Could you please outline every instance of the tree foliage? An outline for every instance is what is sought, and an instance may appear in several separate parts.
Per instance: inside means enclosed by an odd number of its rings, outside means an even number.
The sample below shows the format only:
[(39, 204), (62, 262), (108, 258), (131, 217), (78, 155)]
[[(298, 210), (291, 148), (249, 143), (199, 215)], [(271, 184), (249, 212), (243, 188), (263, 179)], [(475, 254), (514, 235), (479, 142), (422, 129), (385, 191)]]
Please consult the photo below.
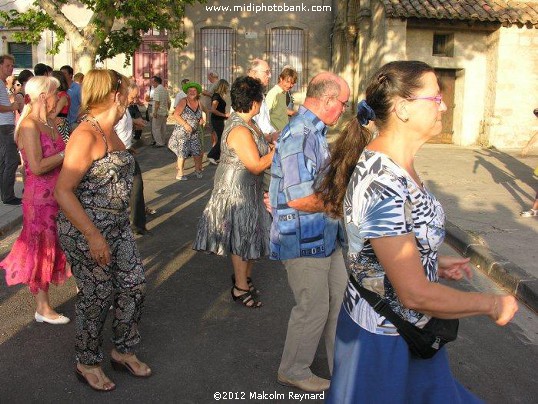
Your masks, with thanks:
[[(44, 31), (49, 30), (55, 33), (54, 47), (48, 51), (53, 54), (58, 53), (60, 45), (68, 38), (72, 43), (76, 58), (84, 57), (94, 62), (96, 55), (102, 60), (121, 54), (126, 54), (126, 63), (129, 63), (131, 56), (141, 46), (143, 33), (151, 29), (162, 31), (166, 30), (168, 34), (168, 47), (181, 48), (186, 45), (182, 24), (185, 6), (206, 0), (162, 0), (156, 1), (138, 0), (36, 0), (31, 8), (22, 13), (16, 10), (0, 11), (0, 21), (5, 27), (19, 30), (14, 35), (16, 40), (36, 44), (40, 42)], [(91, 11), (91, 16), (86, 26), (78, 27), (62, 11), (68, 3)]]

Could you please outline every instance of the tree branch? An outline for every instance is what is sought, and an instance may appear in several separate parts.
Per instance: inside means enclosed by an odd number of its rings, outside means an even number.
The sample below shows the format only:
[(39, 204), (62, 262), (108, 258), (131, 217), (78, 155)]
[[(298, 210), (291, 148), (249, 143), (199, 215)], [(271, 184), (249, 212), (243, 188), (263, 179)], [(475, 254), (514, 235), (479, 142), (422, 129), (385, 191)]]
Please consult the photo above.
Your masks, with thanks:
[(82, 33), (78, 29), (63, 13), (60, 9), (62, 4), (57, 3), (53, 0), (37, 0), (39, 5), (55, 22), (68, 36), (78, 37), (78, 39), (82, 39)]

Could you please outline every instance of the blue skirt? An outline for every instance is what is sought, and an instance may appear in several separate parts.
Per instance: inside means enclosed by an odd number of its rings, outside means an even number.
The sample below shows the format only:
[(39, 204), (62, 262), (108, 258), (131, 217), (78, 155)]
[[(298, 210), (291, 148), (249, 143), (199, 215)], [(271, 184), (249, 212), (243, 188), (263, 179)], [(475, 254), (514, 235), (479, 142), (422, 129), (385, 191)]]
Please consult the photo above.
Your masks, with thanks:
[(351, 319), (342, 306), (338, 320), (335, 345), (334, 368), (330, 386), (325, 403), (343, 404), (350, 403), (410, 403), (414, 404), (431, 403), (483, 403), (454, 379), (449, 367), (446, 349), (442, 348), (432, 359), (419, 359), (412, 356), (404, 339), (399, 336), (384, 336), (371, 333), (363, 329)]

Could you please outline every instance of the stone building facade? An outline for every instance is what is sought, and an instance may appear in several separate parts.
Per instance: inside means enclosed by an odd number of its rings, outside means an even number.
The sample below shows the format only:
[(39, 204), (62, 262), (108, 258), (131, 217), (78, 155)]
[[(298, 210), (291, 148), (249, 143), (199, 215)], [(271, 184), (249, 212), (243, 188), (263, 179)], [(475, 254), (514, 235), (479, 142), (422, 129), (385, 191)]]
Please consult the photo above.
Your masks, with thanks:
[[(271, 85), (275, 84), (282, 66), (291, 65), (299, 71), (299, 82), (294, 89), (296, 102), (302, 102), (308, 80), (319, 71), (331, 70), (344, 76), (351, 86), (354, 105), (362, 98), (368, 77), (385, 62), (401, 59), (419, 59), (433, 65), (444, 83), (443, 95), (448, 107), (444, 120), (443, 135), (435, 141), (466, 145), (477, 144), (502, 148), (523, 146), (537, 126), (532, 110), (538, 106), (538, 51), (538, 2), (493, 0), (303, 0), (299, 3), (257, 0), (241, 3), (231, 0), (209, 0), (205, 3), (186, 7), (183, 25), (188, 45), (180, 51), (156, 52), (151, 49), (151, 42), (166, 43), (166, 33), (148, 32), (143, 45), (133, 56), (131, 64), (124, 66), (125, 56), (103, 61), (103, 67), (115, 69), (128, 76), (133, 75), (141, 86), (147, 86), (151, 75), (161, 75), (173, 96), (182, 78), (189, 78), (207, 86), (206, 74), (211, 69), (230, 82), (245, 72), (250, 60), (257, 57), (268, 60), (272, 71)], [(45, 33), (39, 46), (17, 46), (12, 39), (12, 32), (2, 30), (2, 53), (21, 51), (19, 59), (31, 66), (40, 61), (57, 68), (64, 64), (73, 64), (73, 56), (69, 43), (63, 44), (60, 54), (53, 56), (46, 53), (55, 40), (51, 33)], [(80, 8), (70, 4), (62, 10), (75, 19), (78, 26), (83, 26), (88, 17)], [(2, 7), (24, 10), (33, 0), (18, 0)]]
[(445, 112), (443, 136), (438, 141), (466, 145), (475, 144), (503, 148), (523, 146), (536, 128), (536, 119), (531, 111), (538, 106), (538, 3), (528, 1), (512, 2), (484, 0), (355, 0), (348, 8), (341, 8), (336, 20), (333, 38), (333, 69), (344, 73), (352, 84), (355, 100), (363, 96), (368, 77), (384, 63), (395, 60), (421, 60), (430, 64), (436, 69), (444, 84), (443, 95), (449, 111)]

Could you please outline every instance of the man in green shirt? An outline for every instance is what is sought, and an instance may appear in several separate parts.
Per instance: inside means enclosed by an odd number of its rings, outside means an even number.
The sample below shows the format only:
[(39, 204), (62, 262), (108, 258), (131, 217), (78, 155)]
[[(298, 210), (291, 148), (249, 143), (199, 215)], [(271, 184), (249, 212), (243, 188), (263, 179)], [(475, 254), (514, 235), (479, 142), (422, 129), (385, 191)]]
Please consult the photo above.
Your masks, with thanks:
[(297, 73), (293, 68), (287, 67), (282, 70), (279, 76), (279, 82), (266, 94), (266, 102), (269, 109), (271, 123), (276, 130), (280, 131), (285, 127), (289, 120), (289, 116), (293, 115), (296, 112), (288, 109), (286, 101), (286, 94), (295, 84), (297, 80)]

